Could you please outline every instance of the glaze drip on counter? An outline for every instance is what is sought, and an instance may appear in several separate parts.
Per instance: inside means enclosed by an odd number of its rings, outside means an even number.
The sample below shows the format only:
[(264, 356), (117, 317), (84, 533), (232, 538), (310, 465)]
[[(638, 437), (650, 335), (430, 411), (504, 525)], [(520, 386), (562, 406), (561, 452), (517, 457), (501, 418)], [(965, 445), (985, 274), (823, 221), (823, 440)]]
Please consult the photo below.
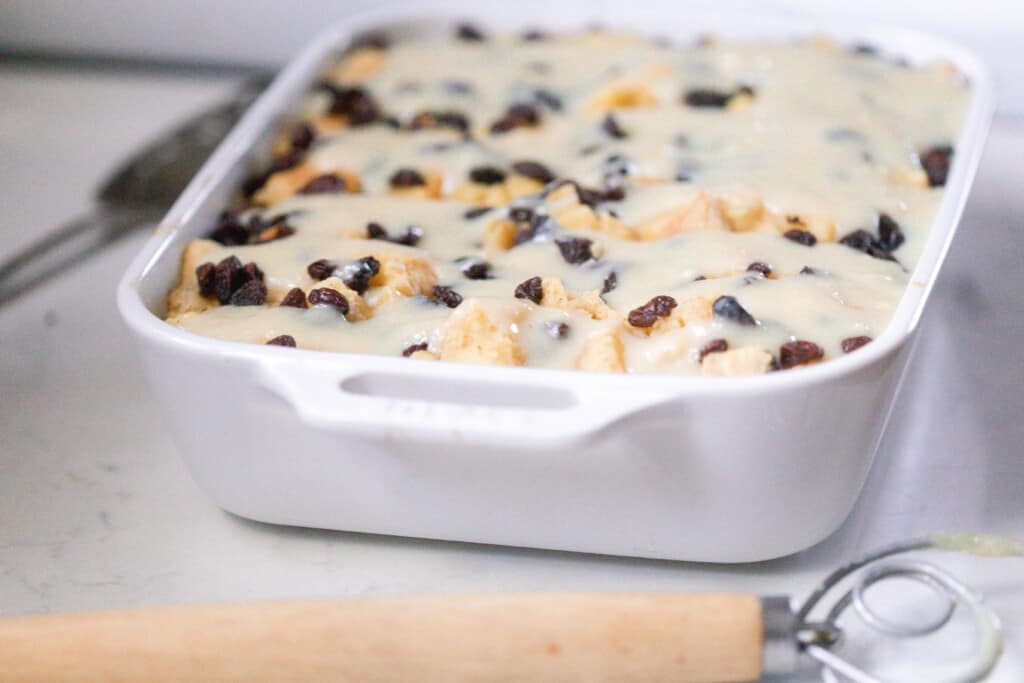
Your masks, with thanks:
[(942, 196), (970, 91), (960, 75), (946, 64), (910, 66), (823, 39), (774, 44), (707, 41), (681, 48), (633, 34), (602, 32), (489, 36), (464, 26), (452, 38), (397, 42), (376, 38), (352, 46), (331, 65), (275, 143), (272, 159), (245, 186), (239, 204), (185, 250), (180, 281), (169, 296), (167, 321), (195, 333), (224, 339), (318, 350), (384, 354), (416, 360), (446, 360), (618, 372), (741, 375), (796, 368), (854, 352), (884, 330), (910, 278)]

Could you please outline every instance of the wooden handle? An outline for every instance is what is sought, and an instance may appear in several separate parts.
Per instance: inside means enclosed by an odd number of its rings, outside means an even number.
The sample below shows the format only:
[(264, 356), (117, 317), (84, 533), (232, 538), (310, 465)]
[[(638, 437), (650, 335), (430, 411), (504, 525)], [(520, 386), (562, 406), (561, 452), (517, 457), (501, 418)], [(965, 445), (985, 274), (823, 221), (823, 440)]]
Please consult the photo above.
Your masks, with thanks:
[(439, 682), (671, 682), (750, 681), (760, 677), (762, 654), (762, 610), (759, 597), (739, 594), (514, 594), (398, 597), (189, 606), (0, 619), (0, 681), (93, 682), (148, 682), (207, 681), (248, 683), (333, 681), (358, 683), (392, 681)]

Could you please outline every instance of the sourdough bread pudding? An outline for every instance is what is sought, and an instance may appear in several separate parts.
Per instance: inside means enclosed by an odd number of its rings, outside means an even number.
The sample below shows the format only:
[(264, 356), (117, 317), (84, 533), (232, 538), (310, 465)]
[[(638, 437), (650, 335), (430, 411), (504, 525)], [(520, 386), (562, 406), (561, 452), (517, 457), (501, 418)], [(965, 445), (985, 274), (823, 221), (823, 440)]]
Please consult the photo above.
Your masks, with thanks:
[(682, 48), (628, 33), (488, 35), (464, 25), (450, 38), (393, 43), (374, 35), (351, 47), (331, 66), (276, 143), (273, 158), (208, 235), (187, 245), (178, 284), (169, 295), (167, 322), (199, 334), (225, 339), (315, 349), (458, 361), (604, 371), (731, 375), (763, 373), (817, 362), (859, 349), (885, 328), (908, 281), (937, 209), (969, 95), (962, 77), (945, 64), (910, 67), (863, 47), (851, 48), (823, 40), (752, 44), (706, 41)]

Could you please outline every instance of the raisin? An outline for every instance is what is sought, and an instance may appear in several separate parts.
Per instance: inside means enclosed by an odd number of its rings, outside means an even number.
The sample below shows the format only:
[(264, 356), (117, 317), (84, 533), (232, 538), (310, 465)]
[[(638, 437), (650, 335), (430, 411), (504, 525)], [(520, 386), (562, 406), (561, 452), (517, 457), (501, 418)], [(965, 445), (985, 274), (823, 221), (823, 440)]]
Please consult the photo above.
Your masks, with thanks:
[(290, 140), (293, 148), (296, 149), (306, 150), (311, 146), (315, 139), (316, 134), (314, 129), (308, 123), (301, 123), (293, 130), (290, 136)]
[(220, 214), (217, 225), (214, 230), (210, 233), (209, 238), (225, 246), (235, 246), (245, 244), (248, 240), (248, 231), (235, 214), (229, 211), (225, 211)]
[(756, 272), (760, 273), (766, 277), (769, 277), (772, 273), (772, 268), (767, 264), (755, 261), (748, 265), (746, 269), (747, 272)]
[(344, 178), (331, 173), (321, 175), (311, 180), (298, 191), (298, 194), (306, 195), (310, 194), (343, 193), (347, 191), (347, 183)]
[(702, 89), (693, 89), (686, 92), (684, 99), (685, 104), (692, 107), (705, 108), (724, 108), (728, 103), (733, 94), (711, 89)]
[(456, 308), (462, 303), (463, 297), (449, 286), (437, 285), (434, 289), (434, 298), (441, 303), (450, 308)]
[(841, 342), (841, 348), (844, 353), (850, 353), (864, 346), (872, 341), (872, 338), (868, 336), (857, 336), (844, 339)]
[(420, 343), (414, 344), (407, 347), (403, 350), (401, 355), (407, 358), (411, 356), (415, 353), (420, 351), (424, 351), (428, 349), (428, 342), (422, 342)]
[(809, 341), (798, 340), (784, 343), (780, 348), (779, 362), (782, 369), (787, 369), (819, 360), (824, 357), (824, 352), (822, 348), (816, 344)]
[(304, 309), (308, 307), (305, 292), (300, 288), (296, 287), (289, 290), (280, 303), (281, 306), (300, 308)]
[(405, 232), (399, 236), (391, 239), (392, 243), (408, 246), (416, 246), (423, 236), (423, 229), (415, 225), (406, 226)]
[(260, 244), (288, 237), (296, 233), (296, 229), (282, 220), (280, 222), (274, 223), (267, 227), (261, 229), (251, 241), (256, 244)]
[(602, 295), (611, 292), (617, 288), (618, 280), (616, 271), (611, 271), (606, 277), (604, 281), (600, 292)]
[(402, 188), (422, 186), (426, 184), (425, 178), (419, 171), (409, 168), (403, 168), (398, 170), (390, 177), (389, 182), (390, 186), (394, 188)]
[(242, 270), (242, 263), (234, 256), (230, 256), (218, 263), (215, 267), (213, 279), (213, 293), (221, 304), (227, 304), (232, 294), (239, 284), (237, 274)]
[(262, 281), (253, 279), (246, 282), (237, 289), (231, 296), (229, 300), (230, 304), (236, 306), (244, 306), (261, 305), (266, 302), (267, 294), (267, 289)]
[(390, 41), (388, 37), (385, 33), (378, 31), (374, 31), (357, 36), (353, 39), (349, 45), (347, 51), (351, 52), (360, 49), (368, 48), (382, 50), (387, 49), (390, 45)]
[(545, 331), (552, 337), (556, 339), (563, 339), (569, 336), (570, 331), (570, 327), (567, 323), (559, 321), (546, 321), (544, 324)]
[(819, 275), (823, 272), (810, 266), (804, 266), (799, 272), (799, 274), (806, 275), (810, 275), (814, 276)]
[(381, 225), (375, 222), (369, 222), (366, 227), (367, 239), (379, 239), (388, 240), (388, 235), (387, 230)]
[(529, 300), (538, 305), (542, 302), (543, 294), (542, 279), (538, 276), (534, 276), (519, 284), (515, 289), (514, 296), (516, 298)]
[(558, 247), (564, 260), (572, 265), (583, 263), (593, 258), (591, 248), (593, 243), (592, 240), (586, 238), (568, 237), (555, 240)]
[(472, 182), (485, 185), (493, 185), (501, 183), (506, 179), (506, 173), (502, 170), (492, 166), (482, 166), (471, 169), (469, 176)]
[(628, 135), (624, 129), (622, 128), (613, 114), (609, 113), (604, 118), (601, 125), (602, 130), (611, 137), (617, 139), (625, 139)]
[(518, 224), (528, 224), (532, 222), (535, 214), (531, 208), (521, 206), (519, 207), (511, 207), (509, 210), (509, 219)]
[(737, 299), (731, 296), (725, 295), (715, 300), (712, 309), (715, 316), (723, 319), (732, 321), (745, 326), (756, 326), (758, 323), (754, 317), (739, 303)]
[(950, 165), (950, 159), (953, 153), (953, 147), (946, 145), (933, 147), (918, 154), (921, 165), (927, 176), (929, 186), (933, 187), (944, 186), (946, 182)]
[(817, 239), (815, 235), (809, 231), (798, 229), (790, 229), (783, 234), (783, 237), (802, 245), (810, 247), (813, 246), (817, 243)]
[(320, 281), (331, 277), (337, 268), (337, 264), (327, 259), (320, 259), (311, 263), (307, 267), (307, 272), (312, 279)]
[(268, 168), (268, 175), (292, 168), (296, 166), (302, 161), (304, 154), (304, 150), (292, 150), (287, 153), (280, 155), (274, 157), (271, 162)]
[(517, 246), (526, 242), (533, 241), (539, 234), (549, 232), (549, 220), (546, 216), (534, 215), (528, 222), (524, 221), (518, 224), (518, 228), (513, 240), (513, 245)]
[(349, 311), (349, 303), (345, 296), (336, 290), (328, 288), (318, 288), (310, 291), (308, 297), (308, 301), (310, 305), (325, 305), (333, 307), (342, 315), (347, 315)]
[(843, 245), (857, 250), (879, 259), (895, 261), (894, 257), (882, 248), (873, 235), (869, 232), (862, 229), (858, 229), (842, 237), (839, 241)]
[(628, 321), (631, 326), (644, 328), (650, 327), (660, 318), (669, 316), (674, 308), (678, 305), (676, 301), (673, 297), (665, 295), (659, 295), (654, 297), (644, 305), (630, 311), (628, 315)]
[(276, 337), (266, 342), (266, 345), (294, 348), (297, 346), (296, 340), (290, 335), (284, 334)]
[(708, 354), (723, 352), (727, 351), (729, 347), (728, 343), (725, 339), (717, 338), (719, 339), (714, 339), (705, 344), (699, 351), (699, 360), (701, 363)]
[(546, 185), (556, 179), (555, 174), (548, 168), (542, 164), (532, 161), (520, 161), (512, 164), (511, 168), (516, 173), (527, 177)]
[(493, 209), (490, 207), (476, 207), (465, 211), (463, 217), (467, 220), (473, 220), (490, 212)]
[(199, 265), (195, 270), (200, 295), (206, 297), (211, 297), (215, 295), (215, 287), (214, 283), (215, 273), (215, 264), (208, 262)]
[(556, 95), (545, 89), (537, 89), (534, 94), (536, 101), (549, 109), (553, 111), (561, 111), (563, 108), (562, 100)]
[(518, 127), (535, 126), (540, 122), (540, 115), (536, 108), (530, 105), (524, 104), (514, 104), (499, 119), (492, 124), (490, 131), (493, 134), (499, 134), (507, 132)]
[(243, 266), (238, 276), (238, 286), (250, 281), (254, 280), (263, 282), (265, 276), (261, 270), (255, 263), (251, 262)]
[(460, 80), (447, 80), (442, 83), (443, 90), (449, 93), (457, 95), (469, 95), (473, 94), (475, 90), (472, 84), (468, 82)]
[(345, 266), (341, 270), (341, 278), (345, 285), (359, 294), (363, 294), (369, 287), (370, 280), (379, 273), (381, 264), (374, 256), (367, 256)]
[(891, 252), (897, 249), (904, 243), (905, 237), (898, 223), (887, 214), (881, 213), (878, 218), (878, 246), (886, 252)]
[(415, 115), (406, 126), (407, 129), (414, 131), (424, 129), (447, 128), (454, 129), (462, 132), (466, 132), (470, 126), (468, 119), (461, 113), (453, 111), (423, 111)]
[(547, 39), (547, 34), (539, 29), (531, 29), (523, 33), (522, 40), (528, 42), (539, 42)]
[(457, 38), (464, 41), (475, 42), (481, 42), (485, 40), (485, 34), (478, 28), (468, 23), (462, 23), (457, 26), (456, 33)]
[(345, 88), (339, 88), (329, 87), (333, 97), (329, 112), (334, 115), (343, 115), (348, 119), (348, 123), (353, 126), (360, 126), (374, 122), (379, 116), (379, 108), (367, 91), (359, 87)]
[(331, 102), (331, 114), (347, 117), (349, 126), (364, 126), (377, 120), (380, 114), (377, 104), (367, 91), (361, 88), (337, 88), (329, 86), (333, 98)]
[(467, 279), (478, 280), (490, 279), (491, 264), (483, 261), (468, 260), (461, 265), (461, 270), (463, 274)]

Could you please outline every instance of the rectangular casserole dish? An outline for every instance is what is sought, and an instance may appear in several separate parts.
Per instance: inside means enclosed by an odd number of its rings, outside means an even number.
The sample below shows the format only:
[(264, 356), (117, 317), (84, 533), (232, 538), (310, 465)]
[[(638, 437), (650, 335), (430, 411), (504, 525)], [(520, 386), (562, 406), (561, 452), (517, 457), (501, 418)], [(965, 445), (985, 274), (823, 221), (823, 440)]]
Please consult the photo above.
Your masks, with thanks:
[[(442, 2), (426, 18), (400, 5), (358, 15), (318, 38), (284, 70), (205, 165), (124, 275), (118, 290), (119, 307), (138, 344), (145, 371), (195, 480), (219, 506), (233, 513), (265, 522), (367, 532), (657, 558), (721, 562), (756, 561), (793, 553), (825, 538), (847, 517), (864, 482), (910, 356), (921, 313), (956, 228), (979, 161), (994, 102), (988, 73), (973, 55), (943, 41), (903, 31), (820, 24), (720, 13), (705, 18), (641, 13), (632, 7), (527, 3), (503, 7), (501, 22), (488, 21), (471, 2)], [(886, 331), (861, 351), (795, 372), (731, 378), (629, 375), (406, 361), (400, 358), (294, 350), (221, 341), (188, 333), (161, 321), (166, 294), (175, 281), (184, 245), (207, 231), (257, 157), (266, 154), (276, 130), (316, 78), (321, 66), (358, 33), (382, 28), (397, 36), (442, 31), (464, 18), (488, 28), (579, 27), (592, 23), (671, 36), (680, 43), (710, 31), (727, 39), (784, 39), (820, 31), (845, 42), (867, 41), (918, 63), (940, 58), (950, 61), (971, 81), (971, 100), (939, 211), (909, 285)]]

